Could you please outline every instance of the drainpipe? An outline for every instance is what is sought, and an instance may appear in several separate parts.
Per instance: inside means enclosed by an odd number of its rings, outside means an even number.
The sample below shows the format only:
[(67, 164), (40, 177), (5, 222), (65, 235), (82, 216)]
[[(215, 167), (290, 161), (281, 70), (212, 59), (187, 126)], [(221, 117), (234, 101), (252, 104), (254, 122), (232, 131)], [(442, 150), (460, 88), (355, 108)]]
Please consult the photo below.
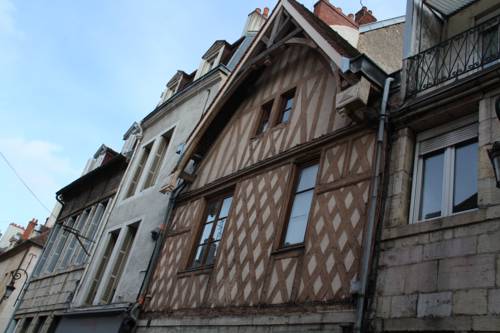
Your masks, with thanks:
[(181, 181), (172, 192), (169, 199), (168, 205), (166, 210), (164, 222), (160, 228), (160, 231), (157, 240), (156, 240), (154, 249), (141, 287), (137, 298), (137, 302), (140, 306), (144, 305), (146, 295), (150, 284), (152, 280), (153, 274), (156, 268), (164, 241), (166, 237), (166, 233), (171, 219), (171, 214), (177, 197), (179, 193), (183, 190), (186, 185), (184, 181)]
[(380, 176), (383, 153), (384, 140), (386, 131), (385, 126), (388, 118), (387, 107), (391, 82), (395, 80), (389, 76), (385, 81), (382, 103), (379, 116), (379, 120), (376, 149), (375, 171), (372, 180), (372, 187), (369, 208), (368, 208), (366, 232), (363, 242), (363, 250), (361, 267), (360, 282), (356, 314), (356, 320), (354, 328), (354, 332), (358, 333), (363, 331), (363, 322), (365, 309), (367, 285), (369, 276), (374, 239), (377, 207), (379, 196)]

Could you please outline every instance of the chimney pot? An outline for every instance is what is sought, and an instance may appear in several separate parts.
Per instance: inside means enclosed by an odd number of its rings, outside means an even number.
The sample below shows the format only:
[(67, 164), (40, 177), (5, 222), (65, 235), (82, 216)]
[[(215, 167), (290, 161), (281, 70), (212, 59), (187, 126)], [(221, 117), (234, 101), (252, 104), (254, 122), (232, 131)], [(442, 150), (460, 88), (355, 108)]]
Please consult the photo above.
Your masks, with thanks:
[(261, 13), (261, 9), (260, 8), (256, 8), (255, 11), (260, 14)]
[(268, 17), (269, 13), (269, 8), (267, 7), (265, 7), (263, 11), (263, 13), (264, 17)]

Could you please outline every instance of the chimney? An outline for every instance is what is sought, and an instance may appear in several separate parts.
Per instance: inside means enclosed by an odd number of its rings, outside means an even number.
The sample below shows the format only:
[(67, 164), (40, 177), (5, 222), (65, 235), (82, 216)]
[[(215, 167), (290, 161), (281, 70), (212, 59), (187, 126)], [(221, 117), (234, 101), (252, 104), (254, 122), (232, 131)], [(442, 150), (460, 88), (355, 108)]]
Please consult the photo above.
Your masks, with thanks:
[(269, 12), (269, 8), (265, 7), (263, 12), (263, 14), (261, 8), (257, 8), (249, 14), (242, 34), (243, 36), (254, 35), (256, 34), (265, 23), (268, 17)]
[(266, 18), (268, 18), (269, 14), (269, 8), (267, 7), (265, 7), (263, 11), (263, 16)]
[(35, 228), (37, 224), (38, 220), (37, 220), (33, 218), (28, 224), (28, 225), (24, 231), (21, 238), (23, 239), (21, 240), (25, 240), (29, 239)]
[(333, 6), (328, 0), (319, 0), (314, 6), (314, 14), (329, 26), (344, 26), (355, 29), (357, 30), (358, 26), (354, 20), (354, 19), (349, 16), (347, 16), (343, 13), (341, 8)]
[(372, 11), (367, 9), (367, 7), (363, 6), (360, 11), (358, 11), (355, 15), (355, 21), (358, 25), (362, 25), (372, 23), (377, 21), (377, 20), (374, 15), (373, 17)]

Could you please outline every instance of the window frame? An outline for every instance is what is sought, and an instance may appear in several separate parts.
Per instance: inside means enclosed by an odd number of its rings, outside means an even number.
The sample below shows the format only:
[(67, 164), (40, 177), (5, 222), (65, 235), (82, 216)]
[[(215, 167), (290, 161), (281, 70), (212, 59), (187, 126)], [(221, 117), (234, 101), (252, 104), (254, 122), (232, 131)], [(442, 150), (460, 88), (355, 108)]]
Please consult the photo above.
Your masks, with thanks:
[[(425, 131), (417, 135), (414, 154), (413, 169), (413, 179), (411, 191), (409, 224), (418, 224), (446, 217), (469, 212), (479, 209), (478, 207), (453, 213), (453, 203), (455, 172), (455, 153), (457, 146), (474, 141), (478, 142), (479, 137), (477, 117), (475, 116), (459, 120), (450, 124)], [(443, 152), (443, 173), (441, 203), (441, 212), (440, 216), (424, 219), (420, 219), (419, 214), (421, 206), (424, 170), (424, 161), (425, 157), (442, 150)], [(473, 135), (465, 135), (464, 137), (453, 139), (449, 143), (427, 151), (423, 153), (420, 152), (423, 142), (438, 141), (447, 135), (452, 135), (452, 133), (457, 133), (461, 130), (469, 128), (476, 133)]]
[[(316, 157), (306, 161), (293, 163), (293, 170), (292, 174), (293, 180), (288, 191), (286, 207), (280, 233), (279, 242), (276, 250), (278, 251), (282, 250), (293, 249), (304, 246), (305, 241), (309, 224), (310, 223), (313, 205), (316, 199), (321, 171), (321, 160)], [(304, 238), (302, 242), (288, 245), (285, 245), (285, 241), (290, 221), (293, 206), (297, 193), (297, 189), (300, 179), (301, 171), (316, 164), (318, 166), (313, 189), (312, 187), (313, 194), (307, 217), (306, 227), (304, 233)]]
[[(209, 238), (212, 239), (220, 219), (220, 214), (223, 203), (227, 198), (231, 198), (231, 202), (226, 218), (225, 216), (224, 230), (225, 230), (231, 214), (233, 207), (234, 194), (233, 191), (226, 191), (224, 192), (206, 199), (205, 205), (202, 218), (199, 222), (198, 228), (196, 232), (196, 236), (192, 243), (190, 255), (186, 267), (186, 271), (192, 271), (208, 269), (213, 267), (217, 258), (217, 254), (215, 255), (213, 263), (209, 264), (206, 263), (209, 251), (206, 251), (203, 256), (202, 264), (198, 266), (194, 266), (194, 262), (198, 248), (201, 246), (201, 239), (206, 224), (211, 203), (218, 202), (217, 211), (215, 217), (211, 223), (213, 224), (211, 229)], [(217, 243), (221, 244), (223, 239), (224, 231), (219, 241), (209, 241), (206, 245)]]
[[(254, 132), (254, 137), (257, 137), (269, 131), (273, 126), (273, 113), (275, 101), (274, 97), (260, 106), (259, 113), (257, 121)], [(269, 113), (269, 114), (267, 118), (267, 127), (264, 129), (262, 129), (264, 114), (268, 109)], [(269, 107), (269, 109), (266, 108)]]
[(154, 141), (142, 146), (138, 159), (137, 163), (135, 163), (133, 172), (132, 176), (128, 182), (127, 189), (124, 196), (124, 200), (132, 197), (138, 193), (139, 186), (144, 174), (145, 169), (151, 156), (152, 151), (153, 147)]
[[(281, 125), (281, 124), (285, 125), (290, 123), (292, 115), (296, 105), (297, 91), (297, 87), (292, 87), (294, 88), (289, 89), (280, 95), (279, 100), (279, 105), (276, 118), (275, 119), (274, 126)], [(289, 111), (289, 116), (287, 121), (283, 121), (283, 116), (286, 111)], [(292, 100), (292, 105), (289, 110), (286, 107), (287, 101), (291, 98)]]
[[(143, 170), (143, 172), (145, 179), (142, 185), (141, 191), (144, 191), (155, 186), (157, 181), (166, 156), (171, 144), (175, 128), (174, 127), (158, 137), (155, 141), (160, 140), (156, 146), (153, 154), (152, 150), (149, 155), (154, 157), (148, 169), (149, 170)], [(146, 165), (144, 165), (144, 169), (145, 169)], [(154, 148), (153, 146), (150, 148)]]
[(121, 229), (115, 229), (117, 230), (110, 231), (107, 236), (106, 244), (101, 255), (98, 263), (90, 281), (89, 287), (83, 304), (89, 305), (93, 305), (96, 299), (100, 285), (106, 272), (118, 241), (120, 235)]
[(107, 264), (112, 266), (105, 267), (105, 288), (99, 296), (99, 304), (112, 304), (114, 298), (123, 274), (125, 271), (129, 261), (131, 253), (133, 249), (139, 232), (140, 222), (136, 222), (128, 225), (123, 228), (125, 233), (123, 239), (118, 239), (114, 246)]

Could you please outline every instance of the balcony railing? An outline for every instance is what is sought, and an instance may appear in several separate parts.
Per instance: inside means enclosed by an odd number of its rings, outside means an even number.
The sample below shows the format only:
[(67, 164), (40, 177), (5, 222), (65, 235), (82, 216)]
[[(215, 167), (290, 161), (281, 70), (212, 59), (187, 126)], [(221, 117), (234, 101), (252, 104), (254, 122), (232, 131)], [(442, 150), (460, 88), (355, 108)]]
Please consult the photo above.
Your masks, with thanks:
[(471, 72), (480, 70), (490, 64), (500, 59), (500, 15), (489, 20), (444, 41), (439, 44), (416, 55), (406, 59), (406, 88), (407, 96), (413, 96), (425, 90), (442, 84), (448, 81), (460, 79)]

